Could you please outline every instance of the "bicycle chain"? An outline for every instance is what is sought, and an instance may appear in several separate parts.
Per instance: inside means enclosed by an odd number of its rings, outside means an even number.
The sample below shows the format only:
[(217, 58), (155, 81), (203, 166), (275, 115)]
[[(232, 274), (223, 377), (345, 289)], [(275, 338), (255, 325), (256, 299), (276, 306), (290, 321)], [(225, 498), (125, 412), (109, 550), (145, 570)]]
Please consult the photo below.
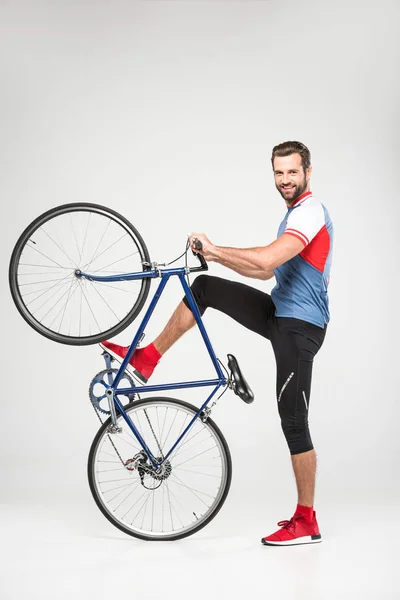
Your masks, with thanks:
[(151, 424), (149, 417), (148, 417), (146, 409), (144, 409), (144, 412), (150, 428), (156, 441), (158, 448), (160, 452), (160, 456), (163, 460), (164, 457), (163, 452), (161, 448), (157, 438)]
[[(117, 455), (121, 463), (124, 467), (126, 466), (115, 445), (112, 439), (111, 438), (110, 434), (107, 434), (107, 436)], [(101, 423), (102, 425), (103, 423), (103, 422), (98, 411), (96, 407), (92, 404), (93, 408)]]

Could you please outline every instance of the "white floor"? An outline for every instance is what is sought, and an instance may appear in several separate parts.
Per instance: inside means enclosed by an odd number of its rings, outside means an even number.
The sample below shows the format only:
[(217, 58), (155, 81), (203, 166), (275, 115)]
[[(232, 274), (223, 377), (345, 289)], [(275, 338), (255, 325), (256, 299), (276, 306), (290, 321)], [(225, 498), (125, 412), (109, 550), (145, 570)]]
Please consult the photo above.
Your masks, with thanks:
[(263, 547), (260, 543), (261, 536), (271, 532), (280, 515), (273, 516), (268, 524), (255, 523), (254, 513), (235, 520), (230, 511), (222, 511), (210, 525), (192, 537), (175, 542), (145, 542), (128, 537), (108, 523), (90, 500), (79, 506), (54, 502), (47, 506), (19, 504), (0, 506), (1, 551), (0, 572), (0, 600), (76, 600), (92, 598), (142, 599), (171, 598), (177, 599), (224, 598), (273, 598), (285, 600), (331, 600), (341, 598), (355, 600), (398, 600), (400, 596), (400, 555), (398, 548), (400, 529), (393, 507), (373, 506), (357, 511), (351, 510), (345, 515), (336, 515), (333, 510), (326, 511), (324, 522), (319, 522), (324, 540), (321, 544), (282, 548)]

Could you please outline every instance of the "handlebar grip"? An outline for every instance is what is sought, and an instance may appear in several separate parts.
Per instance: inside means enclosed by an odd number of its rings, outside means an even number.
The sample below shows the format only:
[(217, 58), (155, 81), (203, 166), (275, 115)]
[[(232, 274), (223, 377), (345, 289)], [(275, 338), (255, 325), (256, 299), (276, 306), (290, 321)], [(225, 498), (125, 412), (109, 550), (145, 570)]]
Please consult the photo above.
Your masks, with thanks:
[[(208, 265), (206, 261), (202, 255), (198, 253), (197, 253), (192, 250), (194, 256), (196, 256), (200, 262), (201, 266), (201, 268), (197, 269), (198, 268), (192, 269), (191, 268), (192, 271), (203, 270), (208, 270)], [(193, 241), (194, 247), (198, 250), (202, 250), (203, 246), (202, 247), (202, 242), (196, 238), (194, 238)]]

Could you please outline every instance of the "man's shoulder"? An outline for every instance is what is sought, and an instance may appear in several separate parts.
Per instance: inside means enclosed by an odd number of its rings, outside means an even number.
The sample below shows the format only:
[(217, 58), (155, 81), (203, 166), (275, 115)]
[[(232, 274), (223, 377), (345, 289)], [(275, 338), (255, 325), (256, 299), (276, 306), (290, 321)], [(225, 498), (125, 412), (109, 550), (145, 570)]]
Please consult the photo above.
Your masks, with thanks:
[(318, 210), (323, 209), (323, 205), (319, 199), (313, 195), (310, 195), (301, 202), (296, 206), (295, 205), (294, 210), (304, 211), (306, 212), (310, 212)]
[(325, 209), (322, 203), (318, 199), (313, 196), (309, 196), (305, 201), (294, 207), (290, 213), (291, 220), (299, 220), (304, 221), (319, 219), (325, 219)]
[(293, 208), (289, 216), (293, 218), (290, 220), (302, 220), (300, 221), (317, 220), (323, 221), (326, 223), (331, 222), (331, 219), (328, 210), (325, 205), (317, 198), (310, 196), (304, 202)]

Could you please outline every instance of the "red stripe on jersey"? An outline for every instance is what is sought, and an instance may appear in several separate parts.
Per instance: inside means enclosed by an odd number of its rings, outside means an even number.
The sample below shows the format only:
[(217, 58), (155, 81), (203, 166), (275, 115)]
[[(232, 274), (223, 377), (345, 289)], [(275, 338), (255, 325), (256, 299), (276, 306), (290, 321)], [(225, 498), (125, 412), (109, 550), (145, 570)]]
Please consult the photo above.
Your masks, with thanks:
[(284, 231), (287, 233), (291, 232), (301, 236), (303, 237), (306, 244), (309, 244), (309, 240), (306, 235), (301, 232), (301, 231), (291, 228), (289, 228)]
[(291, 230), (289, 231), (285, 231), (284, 234), (287, 234), (297, 238), (298, 239), (303, 243), (305, 247), (307, 246), (306, 241), (305, 243), (304, 237), (299, 237), (301, 236), (296, 233), (295, 233)]
[(310, 190), (309, 192), (305, 192), (305, 193), (299, 196), (294, 204), (292, 204), (291, 208), (292, 208), (303, 202), (306, 198), (312, 195), (312, 193)]
[(310, 243), (300, 254), (303, 259), (321, 272), (323, 272), (329, 254), (330, 246), (330, 237), (326, 227), (326, 225), (324, 225)]

